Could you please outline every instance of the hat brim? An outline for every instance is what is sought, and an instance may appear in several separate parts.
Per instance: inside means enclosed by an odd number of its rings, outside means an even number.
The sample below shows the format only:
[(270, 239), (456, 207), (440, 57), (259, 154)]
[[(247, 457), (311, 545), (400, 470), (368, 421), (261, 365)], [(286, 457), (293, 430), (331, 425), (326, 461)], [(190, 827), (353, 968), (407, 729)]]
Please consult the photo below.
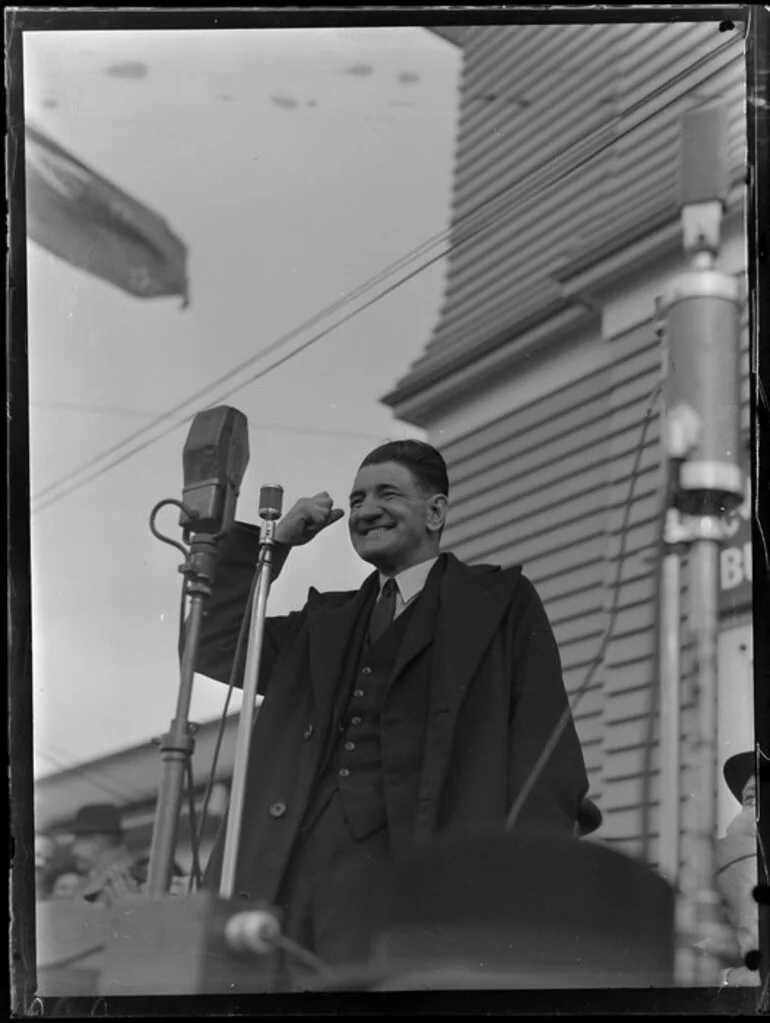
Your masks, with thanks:
[(737, 801), (742, 804), (743, 790), (749, 779), (753, 777), (755, 766), (754, 753), (749, 751), (731, 756), (725, 763), (723, 769), (724, 778), (731, 792)]

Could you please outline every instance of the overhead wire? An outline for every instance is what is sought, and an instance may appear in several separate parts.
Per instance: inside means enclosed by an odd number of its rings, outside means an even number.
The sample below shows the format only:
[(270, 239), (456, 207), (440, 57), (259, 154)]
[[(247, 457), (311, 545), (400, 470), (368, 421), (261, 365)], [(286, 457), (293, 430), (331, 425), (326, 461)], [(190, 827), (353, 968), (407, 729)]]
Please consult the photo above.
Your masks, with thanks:
[[(66, 411), (78, 413), (92, 414), (123, 418), (143, 418), (148, 419), (159, 416), (156, 412), (112, 406), (76, 402), (42, 401), (32, 401), (30, 406), (53, 411)], [(249, 431), (286, 432), (307, 435), (311, 434), (333, 437), (348, 437), (352, 439), (378, 439), (380, 435), (361, 431), (323, 428), (314, 426), (306, 426), (272, 421), (262, 422), (249, 421), (248, 427)]]
[[(62, 483), (67, 481), (72, 474), (83, 471), (169, 418), (196, 399), (203, 397), (212, 390), (249, 366), (329, 315), (348, 304), (441, 242), (455, 232), (460, 224), (470, 219), (486, 207), (509, 195), (511, 190), (527, 183), (528, 179), (543, 168), (538, 168), (520, 180), (502, 188), (462, 216), (452, 225), (433, 236), (349, 292), (282, 336), (266, 348), (259, 351), (223, 375), (157, 417), (150, 423), (129, 435), (117, 444), (107, 449), (61, 479), (46, 486), (35, 495), (35, 499), (42, 497)], [(569, 154), (565, 153), (561, 157), (566, 159)]]
[(622, 574), (630, 517), (634, 502), (634, 493), (648, 433), (653, 418), (652, 409), (663, 388), (660, 380), (647, 398), (646, 410), (635, 452), (628, 492), (624, 503), (622, 519), (619, 531), (620, 540), (616, 561), (610, 606), (608, 610), (607, 624), (601, 638), (597, 652), (585, 676), (573, 699), (569, 701), (526, 779), (509, 812), (506, 824), (507, 832), (513, 829), (530, 794), (540, 777), (556, 747), (593, 680), (595, 673), (604, 662), (613, 633), (619, 607)]
[[(433, 263), (444, 257), (445, 253), (441, 253), (430, 261), (389, 287), (359, 308), (354, 310), (342, 319), (309, 339), (297, 348), (280, 358), (264, 369), (219, 395), (209, 405), (215, 405), (250, 384), (265, 376), (329, 334), (334, 330), (371, 306)], [(62, 499), (148, 447), (167, 436), (194, 417), (191, 413), (161, 432), (117, 457), (110, 463), (69, 487), (55, 494), (50, 498), (32, 509), (33, 513), (41, 511)]]
[[(150, 431), (197, 399), (201, 398), (331, 314), (365, 294), (382, 281), (445, 238), (456, 236), (448, 247), (347, 315), (262, 371), (249, 377), (214, 400), (220, 401), (264, 376), (350, 320), (491, 226), (500, 227), (496, 209), (493, 213), (485, 208), (505, 200), (506, 219), (511, 217), (520, 203), (555, 185), (656, 115), (657, 109), (619, 133), (614, 130), (617, 125), (704, 64), (712, 61), (733, 44), (729, 38), (720, 46), (704, 55), (654, 90), (572, 145), (567, 150), (486, 199), (454, 222), (449, 228), (430, 239), (375, 276), (228, 372), (199, 390), (124, 439), (42, 489), (34, 498), (38, 500), (63, 487), (61, 491), (32, 510), (41, 511), (169, 434), (193, 417), (189, 414), (169, 428), (111, 461), (104, 467), (69, 487), (65, 485), (138, 437)], [(485, 211), (485, 220), (463, 232), (460, 226)], [(511, 194), (518, 188), (524, 194), (512, 207)], [(576, 160), (575, 150), (581, 147), (589, 150)], [(545, 176), (551, 164), (551, 179)], [(558, 166), (560, 162), (568, 165), (562, 169)], [(530, 186), (534, 178), (534, 189)]]

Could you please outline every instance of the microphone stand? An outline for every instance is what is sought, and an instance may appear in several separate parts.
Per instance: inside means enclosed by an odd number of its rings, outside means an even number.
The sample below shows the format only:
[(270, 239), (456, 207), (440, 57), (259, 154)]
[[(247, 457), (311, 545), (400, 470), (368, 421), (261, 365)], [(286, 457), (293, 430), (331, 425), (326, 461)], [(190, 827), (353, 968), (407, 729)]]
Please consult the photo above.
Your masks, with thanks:
[(266, 486), (261, 489), (259, 514), (264, 522), (260, 537), (256, 587), (251, 611), (250, 636), (244, 673), (242, 701), (234, 762), (234, 769), (227, 823), (220, 887), (220, 896), (225, 899), (233, 898), (235, 877), (242, 824), (245, 792), (251, 737), (255, 715), (259, 671), (263, 642), (267, 601), (271, 580), (276, 521), (281, 516), (282, 488), (278, 486)]
[(176, 713), (170, 724), (169, 731), (160, 737), (159, 743), (163, 764), (163, 774), (158, 797), (148, 870), (147, 894), (150, 898), (162, 896), (167, 892), (172, 876), (183, 787), (194, 749), (194, 725), (188, 722), (195, 668), (205, 602), (210, 595), (217, 554), (217, 535), (196, 534), (191, 542), (188, 556), (180, 571), (186, 578), (186, 592), (190, 599), (190, 612), (186, 629)]

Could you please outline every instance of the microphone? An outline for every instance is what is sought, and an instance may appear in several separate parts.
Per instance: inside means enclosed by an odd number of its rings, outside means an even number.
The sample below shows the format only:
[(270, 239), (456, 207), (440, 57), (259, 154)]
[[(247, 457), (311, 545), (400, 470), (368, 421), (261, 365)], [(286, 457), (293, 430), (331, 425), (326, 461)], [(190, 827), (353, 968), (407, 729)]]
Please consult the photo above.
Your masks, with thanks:
[(681, 120), (682, 136), (679, 173), (679, 203), (685, 252), (691, 255), (700, 254), (707, 264), (717, 256), (720, 246), (721, 222), (729, 194), (728, 135), (728, 113), (725, 104), (708, 104), (685, 112)]
[(198, 413), (193, 420), (183, 451), (183, 468), (184, 472), (183, 501), (185, 507), (180, 516), (180, 526), (195, 533), (214, 534), (227, 531), (233, 524), (237, 497), (249, 459), (248, 429), (246, 415), (231, 407), (220, 406)]
[(270, 484), (262, 487), (260, 491), (259, 500), (259, 516), (267, 521), (276, 521), (281, 517), (283, 498), (283, 490), (282, 486), (274, 484)]

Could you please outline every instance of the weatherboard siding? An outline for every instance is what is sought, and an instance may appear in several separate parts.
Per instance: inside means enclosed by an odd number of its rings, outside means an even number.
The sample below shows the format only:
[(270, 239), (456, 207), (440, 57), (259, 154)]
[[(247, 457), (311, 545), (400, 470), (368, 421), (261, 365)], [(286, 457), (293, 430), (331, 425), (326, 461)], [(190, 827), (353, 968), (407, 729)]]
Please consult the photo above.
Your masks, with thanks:
[[(449, 467), (451, 508), (443, 545), (472, 563), (521, 564), (543, 599), (559, 645), (567, 689), (573, 701), (596, 658), (608, 620), (608, 611), (620, 554), (622, 563), (614, 625), (604, 659), (575, 708), (575, 720), (585, 754), (592, 794), (604, 812), (602, 838), (634, 855), (641, 852), (644, 761), (655, 676), (654, 560), (657, 552), (662, 473), (660, 442), (661, 397), (653, 395), (660, 380), (660, 343), (651, 320), (604, 341), (612, 355), (608, 363), (442, 446)], [(657, 728), (653, 735), (652, 768), (649, 791), (652, 861), (657, 857), (658, 756)], [(746, 424), (748, 408), (748, 338), (743, 330), (742, 418)], [(687, 586), (682, 585), (682, 614), (686, 616)]]
[(732, 184), (743, 181), (745, 156), (744, 43), (740, 32), (721, 33), (717, 21), (650, 24), (475, 26), (464, 38), (455, 162), (451, 233), (455, 247), (448, 259), (443, 303), (431, 339), (386, 400), (395, 407), (438, 379), (448, 378), (486, 351), (505, 344), (534, 323), (551, 318), (567, 305), (555, 275), (563, 261), (591, 261), (597, 253), (619, 249), (678, 219), (678, 156), (681, 114), (710, 98), (727, 103), (729, 114), (727, 156)]

